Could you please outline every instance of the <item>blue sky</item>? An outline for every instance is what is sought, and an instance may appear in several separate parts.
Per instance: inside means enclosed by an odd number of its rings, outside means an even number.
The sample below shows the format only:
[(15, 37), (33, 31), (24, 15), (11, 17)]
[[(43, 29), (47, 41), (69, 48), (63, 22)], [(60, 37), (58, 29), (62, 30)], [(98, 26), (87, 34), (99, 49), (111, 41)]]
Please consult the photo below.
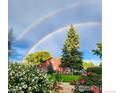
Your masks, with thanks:
[[(13, 27), (14, 33), (15, 39), (16, 37), (15, 47), (16, 51), (21, 55), (20, 58), (21, 59), (29, 52), (33, 52), (41, 50), (45, 50), (50, 52), (54, 57), (60, 57), (61, 55), (61, 50), (63, 46), (66, 37), (66, 33), (68, 29), (70, 24), (74, 24), (76, 29), (80, 36), (80, 51), (84, 52), (83, 58), (84, 56), (84, 60), (94, 61), (94, 63), (98, 63), (100, 60), (98, 57), (93, 55), (91, 51), (91, 49), (93, 49), (97, 46), (95, 45), (97, 42), (101, 42), (102, 38), (102, 17), (101, 0), (9, 0), (9, 28)], [(15, 56), (12, 58), (16, 58)]]

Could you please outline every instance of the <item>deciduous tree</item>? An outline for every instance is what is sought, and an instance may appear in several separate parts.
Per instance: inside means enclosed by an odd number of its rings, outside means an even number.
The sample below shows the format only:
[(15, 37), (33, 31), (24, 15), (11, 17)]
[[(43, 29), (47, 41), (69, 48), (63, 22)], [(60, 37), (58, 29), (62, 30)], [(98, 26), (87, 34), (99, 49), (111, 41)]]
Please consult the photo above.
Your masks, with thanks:
[(46, 60), (50, 58), (51, 56), (51, 54), (49, 52), (45, 51), (41, 51), (37, 52), (27, 55), (24, 62), (28, 63), (32, 63), (37, 65), (44, 62)]

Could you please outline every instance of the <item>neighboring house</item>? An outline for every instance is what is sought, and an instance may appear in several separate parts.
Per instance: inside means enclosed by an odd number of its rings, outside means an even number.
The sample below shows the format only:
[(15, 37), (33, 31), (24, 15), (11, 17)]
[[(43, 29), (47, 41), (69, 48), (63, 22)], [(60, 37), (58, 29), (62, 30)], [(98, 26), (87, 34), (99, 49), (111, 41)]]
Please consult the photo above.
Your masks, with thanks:
[(61, 67), (60, 70), (61, 73), (66, 74), (72, 74), (71, 71), (72, 70), (68, 67)]
[(43, 63), (39, 65), (40, 69), (44, 72), (47, 72), (48, 67), (50, 63), (52, 64), (54, 71), (58, 71), (64, 74), (72, 74), (71, 71), (72, 70), (68, 67), (60, 67), (61, 61), (56, 58), (52, 57), (48, 59), (43, 62)]
[(41, 64), (38, 66), (42, 69), (40, 70), (47, 71), (47, 69), (50, 63), (52, 64), (54, 70), (56, 71), (60, 71), (60, 67), (59, 67), (61, 63), (60, 60), (57, 59), (53, 57), (50, 58), (46, 60)]

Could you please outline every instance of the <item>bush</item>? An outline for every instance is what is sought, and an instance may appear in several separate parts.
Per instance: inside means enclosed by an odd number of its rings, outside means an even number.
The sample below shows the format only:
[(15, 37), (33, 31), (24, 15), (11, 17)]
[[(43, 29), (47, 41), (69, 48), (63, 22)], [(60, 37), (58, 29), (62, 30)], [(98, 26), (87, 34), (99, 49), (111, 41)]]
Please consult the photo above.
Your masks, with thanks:
[[(81, 80), (77, 82), (77, 84), (75, 86), (76, 93), (80, 93), (82, 92), (79, 92), (79, 87), (81, 86), (85, 87), (84, 90), (84, 92), (81, 93), (83, 93), (95, 93), (91, 91), (91, 86), (95, 85), (98, 89), (102, 89), (102, 81), (101, 80), (102, 76), (100, 74), (92, 73), (91, 74), (86, 76), (87, 75), (83, 75)], [(82, 81), (82, 82), (81, 83), (81, 81)], [(87, 87), (87, 88), (86, 89), (86, 87)]]
[(102, 74), (102, 68), (100, 67), (90, 67), (92, 68), (88, 68), (87, 71), (88, 72), (92, 72), (98, 74)]
[(62, 81), (62, 77), (60, 73), (55, 73), (55, 81), (60, 82)]
[(10, 63), (9, 66), (8, 77), (9, 75), (8, 81), (9, 85), (8, 86), (9, 90), (7, 91), (10, 93), (50, 93), (50, 92), (52, 89), (52, 83), (48, 81), (48, 77), (46, 73), (41, 73), (41, 71), (35, 66), (31, 65), (27, 65), (16, 63)]
[(101, 83), (99, 81), (101, 80), (102, 76), (98, 74), (94, 73), (90, 73), (92, 74), (89, 76), (83, 76), (81, 77), (85, 80), (85, 84), (86, 86), (90, 86), (94, 85), (100, 87), (98, 86), (102, 84), (98, 84)]

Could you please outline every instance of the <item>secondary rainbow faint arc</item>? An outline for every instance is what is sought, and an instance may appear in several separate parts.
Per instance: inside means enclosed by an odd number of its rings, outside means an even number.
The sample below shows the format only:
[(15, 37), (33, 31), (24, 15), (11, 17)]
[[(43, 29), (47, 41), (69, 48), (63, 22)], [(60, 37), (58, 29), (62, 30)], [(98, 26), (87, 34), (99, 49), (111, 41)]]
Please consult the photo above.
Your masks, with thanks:
[[(16, 38), (16, 41), (20, 40), (27, 33), (30, 32), (35, 26), (37, 26), (39, 23), (41, 23), (47, 19), (59, 13), (62, 11), (70, 8), (73, 8), (73, 7), (79, 6), (79, 5), (82, 5), (82, 3), (75, 3), (63, 8), (60, 8), (61, 9), (55, 10), (55, 11), (51, 12), (48, 14), (42, 17), (41, 17), (32, 24), (25, 30)], [(84, 3), (83, 4), (84, 4)]]
[[(33, 46), (29, 51), (27, 54), (28, 54), (32, 53), (35, 48), (42, 43), (47, 39), (53, 35), (58, 32), (61, 32), (69, 28), (69, 24), (68, 26), (63, 27), (54, 31), (53, 31), (47, 35), (43, 38), (42, 38), (34, 45)], [(72, 24), (77, 27), (91, 25), (100, 25), (102, 23), (96, 22), (89, 22), (85, 23), (82, 23)]]

